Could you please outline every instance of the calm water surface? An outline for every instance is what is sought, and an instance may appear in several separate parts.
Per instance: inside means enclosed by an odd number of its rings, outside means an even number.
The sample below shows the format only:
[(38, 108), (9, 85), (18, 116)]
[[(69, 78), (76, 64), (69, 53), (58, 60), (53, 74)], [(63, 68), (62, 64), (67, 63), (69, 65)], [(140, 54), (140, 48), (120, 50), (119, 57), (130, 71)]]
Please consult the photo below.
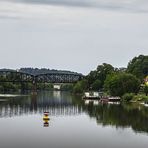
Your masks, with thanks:
[[(74, 96), (67, 92), (61, 92), (56, 91), (52, 92), (39, 92), (37, 96), (28, 96), (4, 98), (0, 98), (0, 148), (147, 148), (148, 144), (148, 107), (132, 104), (121, 105), (101, 104), (84, 102), (80, 97)], [(44, 127), (43, 115), (44, 111), (49, 111), (49, 115), (50, 119), (48, 127)]]

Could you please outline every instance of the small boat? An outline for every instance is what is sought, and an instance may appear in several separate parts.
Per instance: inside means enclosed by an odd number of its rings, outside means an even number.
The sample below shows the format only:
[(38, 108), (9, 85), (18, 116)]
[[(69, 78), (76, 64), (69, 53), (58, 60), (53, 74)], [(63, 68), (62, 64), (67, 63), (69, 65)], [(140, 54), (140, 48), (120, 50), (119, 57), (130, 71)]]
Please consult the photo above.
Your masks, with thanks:
[(102, 97), (100, 100), (100, 102), (104, 103), (108, 103), (109, 101), (109, 103), (114, 102), (120, 102), (121, 98), (119, 97)]
[(148, 101), (144, 101), (146, 102), (139, 103), (141, 104), (147, 107), (148, 107)]
[(83, 98), (82, 96), (83, 99), (94, 100), (99, 100), (101, 98), (99, 94), (99, 92), (85, 92)]

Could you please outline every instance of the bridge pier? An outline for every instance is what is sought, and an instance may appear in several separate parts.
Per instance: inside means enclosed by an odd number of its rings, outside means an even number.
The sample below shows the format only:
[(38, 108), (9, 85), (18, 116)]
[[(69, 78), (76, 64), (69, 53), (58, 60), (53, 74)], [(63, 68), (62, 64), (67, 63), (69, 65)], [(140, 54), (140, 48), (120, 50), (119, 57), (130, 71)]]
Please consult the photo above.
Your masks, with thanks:
[(35, 95), (37, 94), (37, 83), (34, 79), (32, 83), (33, 84), (32, 89), (32, 94)]
[(21, 82), (21, 93), (25, 93), (26, 87), (25, 88), (25, 83), (23, 82)]

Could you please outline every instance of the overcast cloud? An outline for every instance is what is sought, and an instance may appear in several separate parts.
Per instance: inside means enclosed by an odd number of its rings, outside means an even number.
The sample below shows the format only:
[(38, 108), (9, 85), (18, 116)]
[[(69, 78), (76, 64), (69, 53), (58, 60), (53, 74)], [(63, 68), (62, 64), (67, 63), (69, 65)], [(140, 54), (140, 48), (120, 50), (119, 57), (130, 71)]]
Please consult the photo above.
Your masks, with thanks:
[(148, 10), (148, 1), (146, 0), (0, 0), (3, 1), (15, 2), (24, 3), (40, 4), (59, 5), (72, 6), (85, 7), (93, 7), (105, 9), (117, 9), (135, 11), (140, 11), (147, 12)]
[(58, 69), (64, 69), (87, 73), (98, 65), (104, 62), (111, 63), (113, 66), (120, 67), (126, 66), (130, 59), (140, 54), (148, 54), (148, 41), (147, 43), (148, 35), (148, 1), (144, 0), (0, 0), (0, 68), (39, 67), (44, 67)]

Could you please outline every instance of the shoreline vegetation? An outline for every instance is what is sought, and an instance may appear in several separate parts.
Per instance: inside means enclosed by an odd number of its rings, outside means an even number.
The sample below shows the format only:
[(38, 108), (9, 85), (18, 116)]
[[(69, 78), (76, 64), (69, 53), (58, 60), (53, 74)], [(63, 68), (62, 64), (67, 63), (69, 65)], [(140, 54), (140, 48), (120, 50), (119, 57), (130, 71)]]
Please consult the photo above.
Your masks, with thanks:
[(111, 65), (112, 64), (103, 63), (102, 65), (98, 65), (96, 69), (97, 70), (92, 71), (82, 80), (78, 82), (74, 85), (73, 92), (77, 94), (82, 94), (86, 91), (100, 91), (104, 93), (104, 95), (114, 96), (118, 96), (121, 97), (121, 101), (126, 102), (148, 102), (148, 56), (146, 55), (139, 55), (138, 57), (134, 57), (128, 64), (126, 68), (116, 68)]
[[(136, 57), (135, 57), (130, 61), (129, 62), (126, 68), (116, 68), (112, 66), (113, 65), (106, 63), (101, 64), (103, 65), (98, 65), (96, 69), (92, 71), (81, 80), (74, 84), (62, 84), (60, 90), (65, 91), (71, 91), (72, 93), (82, 95), (84, 92), (89, 91), (100, 91), (104, 93), (104, 95), (114, 96), (118, 96), (122, 98), (120, 99), (125, 102), (148, 102), (148, 56), (146, 55), (140, 55)], [(13, 91), (20, 92), (21, 88), (22, 88), (21, 84), (6, 82), (1, 82), (0, 85), (0, 93), (3, 93)], [(37, 84), (37, 90), (55, 90), (53, 86), (54, 85), (49, 83), (45, 83), (43, 84)], [(27, 83), (23, 86), (25, 90), (31, 90), (33, 84), (31, 83)], [(22, 69), (25, 70), (32, 70), (33, 72), (37, 70), (42, 70), (42, 69), (24, 68)], [(2, 80), (7, 79), (0, 76), (0, 80)], [(47, 69), (43, 69), (45, 71)]]

